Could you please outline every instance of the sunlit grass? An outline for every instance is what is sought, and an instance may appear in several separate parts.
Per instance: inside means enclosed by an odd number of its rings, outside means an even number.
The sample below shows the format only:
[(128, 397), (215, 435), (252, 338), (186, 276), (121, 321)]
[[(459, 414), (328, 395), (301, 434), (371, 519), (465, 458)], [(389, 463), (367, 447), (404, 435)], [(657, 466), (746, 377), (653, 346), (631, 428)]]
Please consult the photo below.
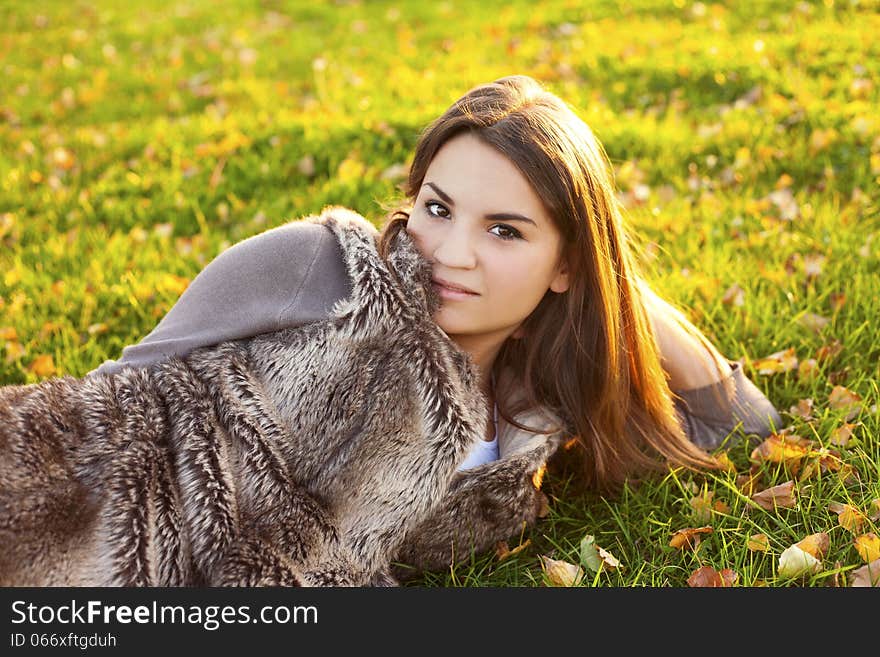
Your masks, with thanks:
[[(616, 571), (589, 573), (582, 586), (683, 586), (700, 565), (734, 569), (740, 585), (840, 585), (863, 562), (829, 503), (848, 503), (874, 516), (860, 531), (877, 533), (878, 463), (878, 230), (880, 18), (877, 2), (724, 3), (658, 2), (289, 2), (132, 2), (2, 3), (0, 19), (0, 383), (26, 383), (61, 374), (80, 376), (147, 334), (197, 272), (228, 244), (332, 204), (348, 205), (378, 223), (383, 203), (395, 197), (419, 131), (469, 87), (513, 72), (534, 75), (570, 103), (600, 137), (613, 163), (642, 264), (658, 292), (677, 306), (730, 358), (740, 361), (798, 434), (838, 453), (859, 475), (847, 481), (831, 471), (804, 480), (797, 508), (768, 513), (747, 500), (732, 474), (700, 477), (684, 473), (637, 484), (611, 499), (583, 491), (559, 476), (544, 481), (553, 501), (550, 516), (521, 538), (529, 546), (502, 561), (491, 553), (416, 581), (427, 586), (542, 586), (539, 554), (577, 563), (580, 539), (589, 533), (624, 566)], [(827, 532), (832, 542), (821, 573), (793, 582), (776, 576), (779, 553), (814, 532)], [(689, 500), (705, 489), (728, 506), (708, 519), (713, 529), (694, 552), (668, 546), (673, 532), (695, 525)], [(851, 442), (842, 448), (829, 442), (845, 417), (828, 399), (836, 384), (861, 396)], [(793, 347), (800, 367), (761, 375), (754, 362)], [(749, 471), (751, 445), (730, 443), (738, 474)], [(765, 465), (762, 484), (772, 487), (798, 475)], [(803, 399), (813, 399), (812, 421), (787, 412)], [(767, 553), (747, 549), (749, 536), (764, 533), (770, 539)], [(842, 349), (822, 356), (837, 340)]]

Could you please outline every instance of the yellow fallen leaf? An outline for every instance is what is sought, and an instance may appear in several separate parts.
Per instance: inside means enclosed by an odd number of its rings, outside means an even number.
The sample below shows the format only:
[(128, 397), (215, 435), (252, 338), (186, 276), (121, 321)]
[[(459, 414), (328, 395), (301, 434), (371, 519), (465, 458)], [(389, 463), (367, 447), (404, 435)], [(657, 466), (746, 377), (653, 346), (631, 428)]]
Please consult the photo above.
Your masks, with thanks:
[(853, 571), (853, 575), (850, 587), (876, 587), (880, 586), (880, 559), (877, 559)]
[(786, 578), (797, 577), (805, 574), (819, 572), (822, 567), (821, 561), (811, 554), (805, 551), (795, 544), (786, 549), (780, 556), (778, 566), (778, 576)]
[(854, 544), (857, 551), (861, 557), (865, 562), (872, 562), (880, 559), (880, 538), (872, 532), (854, 538)]
[(780, 351), (756, 360), (752, 362), (752, 366), (760, 375), (769, 375), (792, 370), (797, 368), (798, 364), (798, 360), (795, 353), (795, 348), (793, 347)]
[(751, 551), (767, 552), (770, 548), (769, 543), (769, 539), (767, 535), (761, 533), (750, 536), (747, 542), (747, 548)]
[(701, 540), (700, 535), (712, 533), (714, 530), (710, 525), (698, 528), (687, 528), (676, 531), (670, 540), (669, 545), (677, 549), (682, 549), (686, 547), (692, 549), (696, 549)]
[(840, 526), (854, 533), (860, 530), (863, 524), (867, 521), (867, 517), (857, 508), (847, 504), (832, 502), (829, 506), (829, 510), (837, 514)]
[(562, 586), (569, 587), (579, 585), (582, 581), (585, 573), (581, 567), (562, 560), (556, 560), (544, 555), (540, 556), (542, 568), (550, 584), (556, 586)]
[(49, 377), (55, 374), (56, 370), (52, 356), (44, 354), (36, 357), (26, 369), (38, 377)]
[(818, 559), (822, 559), (827, 552), (830, 546), (830, 540), (828, 534), (824, 532), (819, 532), (807, 536), (803, 539), (795, 544), (798, 547)]
[(730, 458), (726, 451), (720, 453), (715, 456), (716, 462), (720, 465), (721, 469), (727, 472), (735, 473), (737, 471), (737, 467)]
[(769, 511), (773, 511), (777, 508), (794, 508), (796, 504), (794, 485), (794, 481), (788, 481), (784, 483), (753, 494), (750, 498), (764, 509)]
[(809, 454), (813, 446), (812, 442), (794, 434), (781, 435), (773, 433), (752, 451), (750, 457), (753, 462), (767, 461), (777, 463), (797, 461), (803, 458)]

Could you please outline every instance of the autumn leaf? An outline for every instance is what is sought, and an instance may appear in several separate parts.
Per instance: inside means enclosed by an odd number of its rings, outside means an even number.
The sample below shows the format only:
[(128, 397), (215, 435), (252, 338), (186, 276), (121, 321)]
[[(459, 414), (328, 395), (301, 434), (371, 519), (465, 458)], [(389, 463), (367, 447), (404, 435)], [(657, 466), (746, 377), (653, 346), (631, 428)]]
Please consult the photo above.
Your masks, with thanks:
[(687, 580), (688, 586), (693, 588), (704, 587), (731, 587), (735, 585), (738, 580), (738, 574), (730, 569), (724, 569), (719, 572), (710, 566), (702, 566), (693, 572)]
[(676, 531), (673, 535), (669, 543), (670, 546), (680, 550), (686, 547), (695, 550), (699, 546), (701, 539), (701, 534), (711, 534), (714, 530), (710, 525), (698, 528), (687, 528)]
[(750, 499), (766, 510), (773, 511), (779, 508), (794, 508), (796, 505), (794, 481), (788, 481), (784, 483), (753, 494)]
[(768, 535), (761, 533), (752, 535), (751, 535), (747, 541), (747, 548), (751, 551), (767, 552), (770, 548)]
[(790, 371), (798, 367), (798, 360), (795, 353), (795, 348), (792, 347), (785, 350), (779, 351), (762, 358), (756, 360), (752, 362), (752, 367), (756, 370), (759, 375), (770, 375), (778, 373)]
[(602, 560), (599, 555), (598, 548), (595, 543), (595, 539), (593, 535), (587, 535), (580, 541), (580, 563), (592, 572), (598, 572), (602, 567)]
[(816, 353), (816, 360), (820, 363), (833, 360), (842, 351), (843, 347), (840, 341), (836, 339), (829, 344), (819, 347)]
[(36, 357), (26, 369), (35, 375), (35, 376), (43, 378), (53, 376), (57, 371), (55, 367), (53, 357), (50, 355), (44, 354)]
[(752, 450), (749, 458), (754, 462), (793, 463), (809, 455), (814, 443), (795, 434), (789, 434), (773, 433)]
[(848, 421), (852, 419), (858, 415), (861, 408), (862, 399), (860, 395), (840, 385), (835, 385), (829, 396), (829, 406), (833, 409), (849, 409), (844, 419)]
[(730, 458), (727, 452), (725, 451), (719, 453), (714, 457), (719, 466), (722, 470), (727, 472), (734, 473), (737, 471), (737, 467)]
[(833, 502), (829, 504), (829, 511), (837, 514), (840, 526), (854, 533), (860, 530), (863, 524), (867, 521), (867, 517), (858, 509), (848, 504), (844, 504)]
[(9, 326), (5, 327), (0, 327), (0, 340), (7, 340), (14, 341), (18, 339), (17, 331), (14, 327)]
[(544, 572), (549, 583), (554, 586), (562, 586), (567, 587), (576, 586), (580, 584), (585, 574), (581, 567), (562, 560), (557, 560), (541, 554), (541, 565)]
[(823, 558), (830, 546), (830, 540), (828, 534), (824, 532), (819, 532), (807, 536), (803, 539), (795, 544), (798, 547), (818, 559)]
[(872, 562), (880, 559), (880, 539), (873, 531), (854, 538), (854, 545), (861, 558), (866, 562)]
[(596, 545), (594, 536), (590, 535), (586, 535), (581, 541), (580, 546), (580, 561), (582, 565), (593, 572), (597, 572), (602, 569), (609, 570), (619, 569), (621, 566), (620, 562), (607, 551)]
[(803, 549), (799, 545), (795, 544), (784, 550), (779, 559), (777, 571), (780, 577), (791, 578), (821, 571), (822, 565), (821, 560)]
[(877, 559), (853, 571), (850, 587), (875, 587), (880, 586), (880, 559)]
[(503, 560), (520, 552), (530, 545), (530, 539), (527, 539), (511, 550), (506, 541), (500, 541), (496, 543), (496, 556), (499, 561)]
[(797, 369), (798, 378), (802, 380), (807, 380), (816, 377), (820, 372), (817, 361), (815, 359), (809, 358), (800, 362)]
[(813, 400), (810, 398), (799, 400), (796, 405), (792, 405), (789, 409), (789, 413), (809, 421), (815, 418), (812, 416)]
[(844, 447), (848, 444), (853, 432), (853, 429), (861, 423), (851, 423), (845, 422), (840, 426), (830, 432), (829, 443), (837, 446)]

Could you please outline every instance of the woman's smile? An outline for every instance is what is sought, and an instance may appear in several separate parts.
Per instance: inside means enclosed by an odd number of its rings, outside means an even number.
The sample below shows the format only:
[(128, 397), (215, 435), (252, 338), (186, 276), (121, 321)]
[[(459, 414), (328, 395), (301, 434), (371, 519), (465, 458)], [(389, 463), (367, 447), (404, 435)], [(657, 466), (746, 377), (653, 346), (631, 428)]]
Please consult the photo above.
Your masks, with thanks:
[(444, 299), (455, 300), (460, 300), (478, 297), (479, 294), (463, 287), (453, 284), (441, 279), (434, 278), (432, 282), (440, 297)]

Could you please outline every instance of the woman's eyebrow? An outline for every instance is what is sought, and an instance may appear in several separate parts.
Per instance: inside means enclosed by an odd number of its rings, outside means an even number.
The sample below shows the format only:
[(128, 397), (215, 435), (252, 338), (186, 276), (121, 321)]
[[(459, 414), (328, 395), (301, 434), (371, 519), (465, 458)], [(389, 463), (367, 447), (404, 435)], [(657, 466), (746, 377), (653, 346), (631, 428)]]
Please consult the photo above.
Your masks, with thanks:
[[(487, 220), (494, 221), (504, 220), (505, 221), (516, 221), (528, 223), (537, 226), (535, 221), (523, 215), (516, 213), (504, 212), (487, 214), (483, 217)], [(431, 187), (438, 196), (446, 203), (453, 208), (455, 204), (451, 197), (449, 196), (435, 184), (432, 182), (426, 182), (425, 185)]]

